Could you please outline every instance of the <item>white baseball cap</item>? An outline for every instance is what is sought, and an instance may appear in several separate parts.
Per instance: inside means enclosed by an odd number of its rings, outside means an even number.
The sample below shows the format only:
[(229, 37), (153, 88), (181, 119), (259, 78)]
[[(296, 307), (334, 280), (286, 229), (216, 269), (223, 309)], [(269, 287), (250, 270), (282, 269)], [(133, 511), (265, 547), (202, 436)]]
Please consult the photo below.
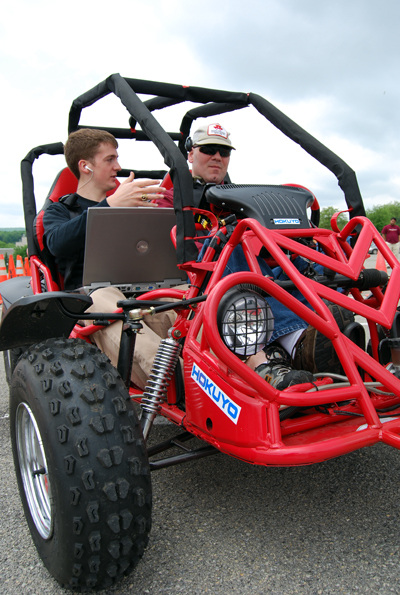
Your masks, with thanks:
[(194, 147), (209, 144), (223, 145), (232, 149), (236, 149), (232, 145), (230, 138), (230, 133), (218, 123), (200, 126), (194, 133), (192, 139)]

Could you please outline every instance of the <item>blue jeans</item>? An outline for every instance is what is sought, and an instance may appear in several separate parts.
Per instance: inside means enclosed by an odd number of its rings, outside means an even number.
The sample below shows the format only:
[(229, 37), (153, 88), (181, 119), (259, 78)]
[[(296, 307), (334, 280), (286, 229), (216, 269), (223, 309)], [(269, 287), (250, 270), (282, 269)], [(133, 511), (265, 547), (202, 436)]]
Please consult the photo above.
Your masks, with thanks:
[[(270, 342), (295, 331), (306, 329), (309, 325), (293, 312), (273, 297), (268, 297), (267, 301), (271, 309), (274, 316), (274, 330)], [(242, 248), (239, 244), (233, 251), (228, 261), (223, 277), (236, 272), (245, 271), (250, 271), (248, 264)], [(271, 276), (276, 279), (289, 279), (280, 267), (277, 267), (272, 270), (261, 257), (257, 258), (263, 275)], [(307, 263), (301, 258), (297, 258), (294, 262), (297, 269), (301, 272), (307, 267)], [(290, 293), (309, 308), (310, 306), (304, 297), (297, 289)], [(206, 241), (199, 255), (198, 260), (201, 260), (208, 245), (208, 241)]]
[[(273, 297), (268, 297), (267, 301), (271, 309), (274, 316), (274, 330), (270, 342), (290, 333), (307, 328), (308, 324), (300, 318), (293, 312)], [(242, 248), (239, 244), (233, 251), (223, 275), (223, 277), (235, 272), (246, 271), (250, 271)], [(281, 268), (277, 267), (272, 270), (261, 257), (257, 258), (263, 275), (271, 276), (275, 279), (283, 280), (288, 278)], [(307, 263), (299, 257), (294, 262), (295, 266), (300, 272), (307, 267)], [(310, 307), (307, 301), (301, 293), (297, 290), (292, 290), (291, 294), (304, 304)]]

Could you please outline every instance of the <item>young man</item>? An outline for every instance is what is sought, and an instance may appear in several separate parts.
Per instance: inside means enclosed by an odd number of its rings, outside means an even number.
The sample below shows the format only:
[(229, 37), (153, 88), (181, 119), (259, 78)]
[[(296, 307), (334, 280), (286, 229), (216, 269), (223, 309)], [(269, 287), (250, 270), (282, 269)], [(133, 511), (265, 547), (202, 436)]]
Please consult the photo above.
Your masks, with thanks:
[(399, 252), (400, 240), (399, 242), (400, 234), (400, 227), (396, 225), (396, 218), (392, 217), (390, 221), (390, 224), (386, 225), (382, 230), (382, 236), (390, 249), (397, 259), (399, 259)]
[[(247, 359), (246, 363), (275, 387), (281, 390), (293, 384), (308, 382), (314, 378), (310, 372), (340, 371), (340, 364), (331, 342), (282, 304), (273, 298), (268, 298), (268, 302), (273, 312), (275, 323), (270, 345), (264, 350)], [(234, 148), (229, 133), (220, 123), (200, 126), (195, 132), (189, 145), (188, 161), (191, 166), (194, 186), (194, 206), (208, 209), (208, 205), (201, 200), (205, 183), (223, 184), (227, 174), (231, 152)], [(239, 245), (233, 252), (224, 275), (249, 269), (241, 247)], [(173, 190), (166, 190), (163, 199), (156, 201), (161, 207), (173, 207)], [(340, 328), (344, 326), (343, 311), (333, 304), (330, 307)], [(261, 258), (259, 264), (264, 275), (274, 276), (273, 272)], [(304, 303), (308, 304), (299, 291), (292, 294)], [(297, 265), (300, 271), (307, 264), (298, 258)]]
[[(111, 206), (130, 207), (147, 206), (158, 207), (150, 200), (163, 198), (164, 189), (149, 179), (134, 179), (133, 173), (121, 184), (110, 197), (105, 195), (117, 185), (116, 178), (121, 168), (118, 162), (118, 143), (112, 135), (104, 131), (88, 129), (82, 129), (71, 134), (65, 145), (65, 156), (68, 166), (78, 179), (77, 193), (71, 197), (73, 204), (74, 215), (71, 219), (71, 210), (62, 201), (50, 205), (45, 212), (43, 219), (45, 244), (55, 259), (60, 271), (64, 276), (64, 285), (66, 290), (74, 290), (82, 285), (87, 210), (91, 207), (107, 208)], [(138, 334), (132, 372), (132, 381), (141, 388), (145, 387), (158, 346), (161, 338), (165, 338), (174, 321), (174, 313), (146, 319), (143, 331)], [(95, 333), (93, 337), (98, 346), (110, 357), (113, 365), (117, 365), (122, 323), (118, 322)], [(102, 288), (92, 293), (93, 305), (90, 310), (109, 312), (115, 310), (117, 301), (124, 299), (124, 295), (116, 288)]]
[(65, 156), (68, 166), (79, 181), (73, 207), (78, 216), (71, 218), (71, 210), (61, 201), (50, 205), (44, 214), (43, 221), (45, 231), (44, 242), (55, 258), (60, 271), (64, 278), (64, 286), (67, 290), (81, 287), (82, 281), (87, 211), (91, 207), (99, 207), (106, 208), (110, 206), (131, 207), (143, 206), (143, 201), (146, 200), (146, 206), (157, 206), (147, 201), (163, 197), (163, 189), (156, 185), (155, 180), (145, 179), (135, 180), (133, 173), (121, 184), (111, 196), (106, 197), (106, 193), (116, 188), (116, 178), (121, 168), (118, 162), (118, 143), (112, 135), (104, 131), (87, 129), (82, 129), (71, 134), (65, 145)]

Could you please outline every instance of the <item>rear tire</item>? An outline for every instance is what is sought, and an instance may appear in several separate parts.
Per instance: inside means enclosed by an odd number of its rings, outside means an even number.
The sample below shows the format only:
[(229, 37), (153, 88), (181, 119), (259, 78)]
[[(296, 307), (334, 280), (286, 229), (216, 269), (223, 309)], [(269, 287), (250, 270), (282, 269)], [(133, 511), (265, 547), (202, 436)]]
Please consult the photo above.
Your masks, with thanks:
[(10, 389), (10, 419), (13, 454), (20, 494), (30, 530), (38, 552), (49, 571), (63, 586), (80, 591), (105, 589), (131, 572), (139, 560), (147, 543), (151, 524), (151, 485), (148, 461), (140, 425), (127, 389), (108, 359), (97, 347), (77, 339), (52, 339), (28, 349), (22, 356), (15, 369)]

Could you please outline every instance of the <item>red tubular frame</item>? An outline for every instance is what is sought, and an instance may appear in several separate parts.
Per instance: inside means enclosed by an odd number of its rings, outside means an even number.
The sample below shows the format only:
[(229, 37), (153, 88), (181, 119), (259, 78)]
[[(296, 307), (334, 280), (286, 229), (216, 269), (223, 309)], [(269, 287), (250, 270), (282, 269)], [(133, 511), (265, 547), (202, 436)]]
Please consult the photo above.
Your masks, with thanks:
[[(208, 300), (198, 307), (198, 313), (189, 326), (184, 350), (186, 397), (186, 415), (164, 405), (162, 414), (228, 454), (255, 464), (268, 465), (302, 465), (323, 461), (381, 441), (400, 449), (400, 419), (381, 420), (376, 411), (377, 407), (400, 405), (400, 380), (341, 333), (330, 311), (321, 299), (327, 299), (342, 306), (367, 319), (372, 330), (379, 324), (390, 329), (400, 296), (400, 266), (368, 218), (356, 217), (339, 233), (321, 229), (271, 231), (252, 220), (240, 221), (216, 263), (211, 263), (211, 250), (206, 253), (204, 262), (189, 265), (192, 284), (199, 285), (208, 270), (214, 270), (207, 289)], [(349, 382), (349, 386), (309, 392), (311, 385), (300, 385), (281, 391), (275, 390), (226, 348), (217, 330), (217, 310), (221, 299), (228, 289), (240, 283), (255, 284), (288, 307), (332, 341)], [(373, 297), (366, 300), (358, 289), (351, 289), (347, 296), (301, 275), (284, 253), (281, 247), (355, 280), (359, 277), (372, 240), (376, 244), (393, 269), (385, 295), (378, 289), (372, 290)], [(253, 249), (255, 238), (265, 247), (313, 307), (312, 311), (271, 280), (262, 276)], [(210, 395), (191, 378), (194, 364), (207, 379), (205, 386), (214, 386), (241, 408), (239, 419), (235, 425), (210, 399)], [(251, 272), (237, 273), (221, 278), (232, 250), (241, 243)], [(279, 421), (279, 405), (309, 407), (310, 414), (299, 420)], [(388, 393), (387, 397), (369, 393), (360, 375), (359, 368), (379, 382)], [(325, 255), (295, 241), (300, 236), (314, 238), (323, 247)], [(350, 400), (349, 406), (334, 408), (338, 413), (323, 414), (312, 408)], [(356, 246), (352, 251), (346, 240), (357, 224), (362, 227)], [(350, 412), (361, 417), (343, 417), (340, 412)], [(199, 342), (198, 335), (202, 328), (203, 332)], [(317, 387), (326, 382), (317, 381)]]
[[(188, 273), (191, 283), (187, 293), (177, 289), (161, 289), (144, 294), (141, 299), (178, 299), (196, 297), (207, 272), (212, 272), (206, 292), (209, 299), (195, 307), (195, 316), (188, 320), (189, 309), (179, 313), (175, 326), (186, 339), (184, 350), (184, 372), (186, 392), (186, 412), (175, 406), (174, 385), (170, 386), (167, 401), (161, 406), (161, 414), (227, 454), (255, 464), (285, 466), (310, 464), (323, 461), (381, 441), (400, 450), (400, 419), (381, 420), (375, 409), (400, 405), (400, 381), (377, 361), (378, 335), (376, 329), (377, 323), (389, 329), (393, 321), (400, 295), (400, 265), (368, 219), (356, 216), (340, 233), (319, 229), (270, 231), (253, 219), (240, 220), (217, 262), (212, 261), (214, 250), (209, 247), (202, 262), (181, 265)], [(314, 389), (312, 384), (304, 384), (281, 391), (274, 389), (233, 354), (224, 344), (217, 330), (217, 309), (222, 297), (231, 287), (243, 283), (254, 284), (287, 306), (332, 341), (350, 386), (321, 389), (330, 380), (318, 380)], [(364, 298), (358, 289), (351, 289), (348, 294), (343, 294), (303, 276), (284, 253), (285, 249), (355, 280), (359, 277), (372, 240), (393, 269), (385, 295), (379, 288), (373, 289), (371, 298)], [(368, 319), (374, 356), (370, 356), (342, 334), (323, 299), (327, 299)], [(264, 246), (312, 306), (311, 310), (270, 279), (262, 276), (254, 251), (255, 244)], [(192, 378), (193, 365), (203, 374), (210, 386), (214, 386), (241, 409), (236, 424), (212, 401), (211, 394), (201, 388)], [(31, 261), (33, 292), (41, 293), (41, 274), (50, 292), (60, 289), (52, 279), (46, 266), (34, 255)], [(228, 260), (237, 244), (241, 245), (251, 270), (222, 277)], [(306, 416), (281, 422), (279, 418), (279, 405), (309, 408)], [(360, 375), (359, 367), (381, 384), (387, 395), (377, 395), (367, 389)], [(90, 324), (86, 327), (75, 326), (72, 335), (86, 339), (100, 328)], [(300, 236), (316, 239), (325, 252), (318, 252), (294, 240)], [(353, 251), (345, 240), (358, 224), (362, 228)], [(321, 413), (320, 408), (326, 405), (350, 400), (349, 405), (332, 407)], [(131, 387), (131, 396), (140, 402), (141, 391)], [(342, 416), (343, 412), (359, 415), (351, 418)]]
[(30, 256), (31, 280), (31, 284), (34, 295), (35, 294), (43, 293), (41, 279), (42, 281), (41, 274), (44, 280), (47, 290), (48, 291), (60, 291), (60, 287), (52, 278), (50, 271), (47, 266), (43, 264), (37, 256), (33, 255), (34, 256)]

